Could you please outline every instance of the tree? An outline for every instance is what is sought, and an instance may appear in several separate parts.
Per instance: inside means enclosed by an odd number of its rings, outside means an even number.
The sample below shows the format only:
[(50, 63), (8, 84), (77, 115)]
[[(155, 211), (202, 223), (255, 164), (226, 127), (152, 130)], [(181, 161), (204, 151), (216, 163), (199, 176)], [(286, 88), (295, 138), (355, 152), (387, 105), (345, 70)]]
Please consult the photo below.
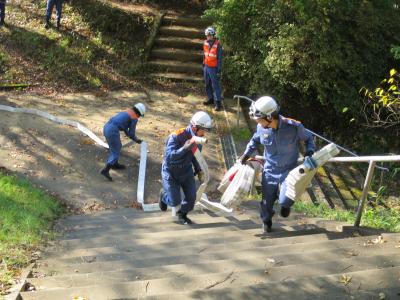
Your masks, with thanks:
[(394, 68), (390, 72), (390, 76), (382, 81), (380, 86), (373, 91), (363, 87), (360, 92), (363, 96), (364, 103), (363, 110), (367, 126), (372, 127), (381, 127), (385, 128), (394, 127), (398, 134), (400, 131), (400, 75)]

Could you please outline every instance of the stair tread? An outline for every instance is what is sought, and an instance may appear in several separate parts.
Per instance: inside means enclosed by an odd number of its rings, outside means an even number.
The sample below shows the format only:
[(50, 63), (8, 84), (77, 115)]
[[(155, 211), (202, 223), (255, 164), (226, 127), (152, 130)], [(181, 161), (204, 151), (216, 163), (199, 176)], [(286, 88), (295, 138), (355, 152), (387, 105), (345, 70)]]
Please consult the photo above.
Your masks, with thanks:
[(153, 77), (157, 77), (169, 79), (175, 80), (174, 79), (189, 81), (203, 81), (203, 77), (202, 76), (194, 75), (190, 75), (190, 76), (184, 73), (180, 73), (164, 72), (156, 72), (149, 75)]
[(203, 52), (199, 50), (192, 50), (184, 49), (174, 48), (168, 47), (170, 48), (156, 48), (152, 50), (152, 52), (157, 53), (173, 53), (178, 55), (182, 54), (189, 55), (187, 54), (198, 56), (202, 56), (203, 54)]
[(189, 62), (183, 62), (175, 60), (153, 59), (154, 60), (149, 60), (148, 63), (152, 65), (156, 65), (173, 66), (177, 64), (177, 63), (181, 66), (187, 67), (198, 68), (202, 70), (202, 65), (201, 63)]
[[(225, 298), (239, 292), (243, 295), (244, 292), (251, 293), (254, 297), (233, 297), (230, 299), (259, 298), (268, 291), (268, 296), (273, 298), (273, 293), (279, 292), (279, 295), (284, 292), (291, 291), (296, 294), (308, 287), (309, 291), (318, 294), (329, 292), (343, 292), (344, 284), (340, 282), (342, 272), (334, 274), (295, 278), (288, 278), (280, 280), (278, 285), (276, 281), (269, 281), (267, 272), (258, 270), (259, 271), (246, 271), (236, 276), (234, 271), (209, 275), (207, 279), (193, 280), (187, 280), (183, 277), (155, 280), (144, 282), (133, 282), (113, 284), (106, 285), (102, 284), (91, 286), (66, 289), (62, 288), (58, 289), (42, 291), (21, 293), (23, 299), (52, 299), (70, 299), (78, 294), (93, 299), (98, 299), (139, 296), (152, 295), (174, 294), (173, 299), (186, 299), (195, 297), (204, 299), (205, 296), (210, 295), (214, 298)], [(360, 287), (371, 289), (386, 288), (393, 288), (398, 287), (398, 279), (400, 266), (386, 268), (363, 270), (364, 271), (346, 272), (347, 276), (353, 277), (347, 286), (362, 290)], [(187, 293), (177, 293), (178, 287), (180, 291), (185, 290)], [(239, 280), (243, 280), (241, 285), (238, 284)], [(259, 278), (265, 278), (263, 281)]]

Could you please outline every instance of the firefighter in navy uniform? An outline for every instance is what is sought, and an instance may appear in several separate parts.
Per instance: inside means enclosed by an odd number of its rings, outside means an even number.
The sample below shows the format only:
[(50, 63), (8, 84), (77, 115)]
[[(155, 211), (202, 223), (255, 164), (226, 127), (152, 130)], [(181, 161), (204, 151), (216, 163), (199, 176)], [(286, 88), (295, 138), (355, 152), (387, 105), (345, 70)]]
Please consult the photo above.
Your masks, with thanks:
[(258, 123), (256, 131), (247, 145), (245, 152), (240, 159), (244, 165), (249, 158), (251, 154), (255, 151), (258, 145), (264, 146), (264, 154), (265, 162), (262, 175), (262, 199), (260, 205), (260, 216), (263, 222), (263, 232), (270, 232), (272, 225), (272, 218), (275, 213), (273, 207), (276, 199), (279, 199), (281, 217), (288, 217), (290, 213), (290, 208), (295, 202), (285, 196), (286, 188), (285, 180), (289, 172), (296, 167), (299, 156), (299, 143), (304, 141), (306, 148), (305, 157), (311, 156), (315, 150), (315, 145), (312, 136), (300, 122), (292, 119), (286, 118), (279, 114), (279, 107), (276, 101), (271, 97), (265, 96), (252, 103), (249, 114)]
[[(201, 145), (196, 144), (196, 137), (204, 137), (206, 133), (212, 129), (212, 119), (206, 112), (200, 111), (192, 116), (190, 123), (186, 128), (179, 129), (167, 137), (161, 175), (163, 187), (160, 193), (159, 206), (162, 211), (166, 211), (168, 206), (173, 207), (181, 206), (177, 214), (179, 222), (184, 225), (193, 223), (186, 215), (193, 210), (196, 198), (196, 193), (195, 176), (197, 175), (200, 182), (203, 182), (204, 174), (199, 164), (194, 156), (194, 154), (197, 149), (201, 150)], [(183, 190), (184, 198), (181, 198), (181, 189)]]
[(120, 135), (120, 131), (124, 131), (127, 136), (137, 143), (139, 144), (143, 141), (136, 137), (136, 126), (138, 122), (139, 118), (144, 116), (146, 110), (145, 105), (141, 103), (137, 103), (131, 108), (117, 114), (113, 117), (104, 125), (103, 132), (109, 146), (109, 155), (105, 166), (100, 173), (104, 176), (110, 181), (112, 181), (112, 178), (109, 173), (110, 169), (120, 170), (126, 167), (118, 162), (122, 146)]

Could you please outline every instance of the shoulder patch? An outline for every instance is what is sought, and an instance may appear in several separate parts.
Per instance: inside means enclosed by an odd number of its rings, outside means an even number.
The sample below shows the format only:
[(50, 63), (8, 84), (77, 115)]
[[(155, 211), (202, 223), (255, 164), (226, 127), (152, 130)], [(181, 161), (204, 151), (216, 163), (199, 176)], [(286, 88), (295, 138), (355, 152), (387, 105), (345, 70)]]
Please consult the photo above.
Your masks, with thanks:
[(302, 123), (299, 121), (291, 118), (283, 117), (282, 116), (282, 121), (286, 123), (287, 124), (295, 126), (298, 126)]
[(179, 135), (183, 133), (183, 131), (184, 133), (186, 128), (181, 128), (179, 129), (174, 131), (172, 134)]

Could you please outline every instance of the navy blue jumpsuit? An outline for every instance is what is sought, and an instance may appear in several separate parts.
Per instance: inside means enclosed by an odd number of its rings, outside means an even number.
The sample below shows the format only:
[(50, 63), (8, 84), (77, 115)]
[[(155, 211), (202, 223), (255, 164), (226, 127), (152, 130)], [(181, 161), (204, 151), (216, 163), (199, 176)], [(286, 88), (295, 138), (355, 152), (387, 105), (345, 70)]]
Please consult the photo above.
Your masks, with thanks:
[[(200, 166), (194, 156), (192, 150), (183, 148), (185, 142), (191, 139), (194, 134), (190, 126), (180, 129), (171, 134), (167, 139), (161, 173), (162, 177), (163, 190), (162, 201), (169, 206), (174, 207), (181, 204), (181, 212), (186, 214), (194, 208), (196, 197), (195, 175), (201, 170)], [(181, 199), (181, 187), (184, 194), (184, 199)], [(201, 150), (201, 145), (198, 145), (199, 150)]]
[(268, 128), (264, 128), (260, 125), (257, 126), (257, 129), (247, 146), (244, 155), (251, 155), (256, 149), (258, 145), (263, 145), (265, 162), (262, 177), (262, 200), (260, 204), (260, 216), (264, 223), (271, 221), (274, 212), (273, 207), (277, 198), (279, 198), (279, 202), (282, 207), (291, 207), (294, 202), (285, 196), (286, 190), (286, 184), (285, 180), (289, 172), (296, 167), (299, 156), (299, 143), (303, 141), (306, 147), (306, 151), (315, 151), (315, 145), (312, 136), (300, 122), (280, 116), (279, 117), (277, 129)]
[(128, 110), (119, 113), (113, 117), (104, 125), (103, 132), (109, 146), (109, 156), (107, 160), (107, 164), (111, 165), (115, 165), (118, 161), (120, 154), (122, 146), (120, 135), (120, 131), (124, 131), (126, 135), (134, 141), (136, 141), (135, 131), (138, 119), (132, 117), (132, 111)]
[(5, 18), (5, 12), (6, 0), (0, 0), (0, 22), (3, 23)]
[(62, 15), (62, 6), (63, 0), (47, 0), (46, 13), (45, 18), (46, 16), (46, 22), (49, 22), (51, 18), (52, 12), (55, 5), (56, 8), (56, 13), (57, 23), (61, 23), (60, 22)]

